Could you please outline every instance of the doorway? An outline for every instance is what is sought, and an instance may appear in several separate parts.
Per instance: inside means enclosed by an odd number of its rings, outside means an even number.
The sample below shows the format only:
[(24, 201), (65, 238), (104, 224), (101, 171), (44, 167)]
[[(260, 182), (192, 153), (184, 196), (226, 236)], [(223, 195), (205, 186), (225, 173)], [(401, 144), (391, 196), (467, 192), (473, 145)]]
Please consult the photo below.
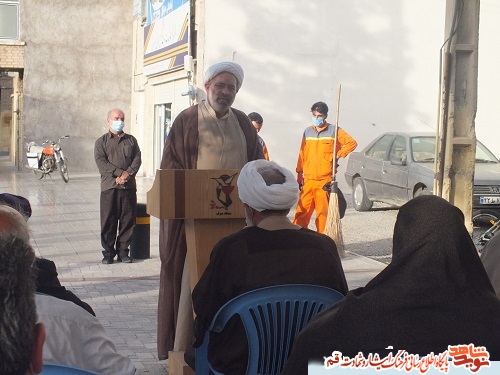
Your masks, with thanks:
[(13, 162), (18, 170), (23, 170), (24, 150), (23, 141), (24, 135), (22, 123), (22, 104), (23, 70), (0, 69), (0, 156), (7, 158), (11, 162)]
[(13, 77), (11, 77), (7, 71), (0, 71), (0, 156), (11, 156), (12, 134), (12, 105), (13, 83)]

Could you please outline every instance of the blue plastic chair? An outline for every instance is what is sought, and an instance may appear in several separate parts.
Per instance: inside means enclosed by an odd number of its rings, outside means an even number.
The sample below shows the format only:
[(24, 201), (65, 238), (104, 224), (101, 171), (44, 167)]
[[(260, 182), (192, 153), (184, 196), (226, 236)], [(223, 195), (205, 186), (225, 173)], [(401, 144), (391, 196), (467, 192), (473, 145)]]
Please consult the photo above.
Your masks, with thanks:
[(41, 375), (65, 375), (63, 374), (70, 375), (100, 375), (96, 373), (91, 371), (90, 371), (70, 366), (59, 364), (44, 364), (42, 370)]
[(314, 315), (345, 297), (340, 292), (323, 286), (299, 284), (291, 284), (266, 287), (248, 292), (234, 298), (221, 307), (214, 317), (208, 330), (206, 331), (202, 345), (195, 352), (196, 375), (223, 375), (213, 369), (208, 361), (207, 355), (209, 336), (210, 332), (221, 332), (232, 316), (239, 315), (243, 323), (247, 336), (249, 352), (248, 359), (247, 374), (257, 375), (262, 374), (270, 375), (275, 374), (280, 374), (285, 363), (289, 356), (294, 338), (311, 319)]

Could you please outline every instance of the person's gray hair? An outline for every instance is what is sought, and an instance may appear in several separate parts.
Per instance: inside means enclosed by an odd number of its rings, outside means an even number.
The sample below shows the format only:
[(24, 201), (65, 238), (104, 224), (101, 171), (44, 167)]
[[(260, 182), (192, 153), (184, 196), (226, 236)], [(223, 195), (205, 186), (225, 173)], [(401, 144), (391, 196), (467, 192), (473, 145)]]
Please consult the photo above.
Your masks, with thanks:
[(125, 112), (122, 109), (118, 108), (114, 108), (110, 110), (107, 113), (107, 119), (110, 119), (111, 113), (115, 111), (119, 111), (123, 113)]
[(286, 180), (285, 176), (280, 171), (280, 170), (273, 165), (272, 164), (270, 165), (265, 165), (267, 166), (257, 168), (257, 171), (262, 177), (267, 186), (273, 185), (276, 184), (284, 184)]
[(29, 243), (30, 239), (30, 234), (28, 225), (26, 220), (24, 216), (12, 207), (6, 205), (0, 204), (0, 238), (7, 238), (11, 236), (18, 238), (24, 241), (24, 242)]
[(34, 252), (30, 245), (19, 238), (1, 236), (0, 241), (0, 369), (0, 374), (25, 374), (30, 366), (33, 347), (33, 336), (34, 328), (37, 322), (36, 307), (34, 298), (35, 288), (35, 282), (32, 267), (35, 256)]

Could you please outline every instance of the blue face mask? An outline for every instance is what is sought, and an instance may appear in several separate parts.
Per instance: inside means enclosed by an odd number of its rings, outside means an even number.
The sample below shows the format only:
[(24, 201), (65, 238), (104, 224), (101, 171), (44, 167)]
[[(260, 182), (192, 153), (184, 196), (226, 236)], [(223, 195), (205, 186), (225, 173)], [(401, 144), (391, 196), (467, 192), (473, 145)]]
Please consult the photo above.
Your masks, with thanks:
[(112, 125), (111, 126), (114, 131), (118, 132), (118, 133), (122, 131), (124, 127), (124, 121), (117, 120), (119, 121), (112, 121)]
[(312, 123), (314, 126), (321, 127), (323, 124), (325, 120), (325, 119), (317, 117), (312, 117)]

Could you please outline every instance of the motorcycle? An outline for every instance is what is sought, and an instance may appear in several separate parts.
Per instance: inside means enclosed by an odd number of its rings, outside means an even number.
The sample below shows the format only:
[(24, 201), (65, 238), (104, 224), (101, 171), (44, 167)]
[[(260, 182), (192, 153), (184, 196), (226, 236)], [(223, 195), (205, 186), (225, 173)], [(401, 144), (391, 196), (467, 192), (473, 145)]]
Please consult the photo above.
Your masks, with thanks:
[(27, 153), (28, 163), (34, 174), (40, 179), (41, 179), (58, 169), (63, 180), (66, 184), (69, 180), (69, 176), (67, 166), (67, 159), (64, 155), (60, 143), (61, 140), (71, 138), (68, 134), (59, 138), (57, 142), (49, 140), (44, 141), (41, 147), (34, 142), (27, 143), (28, 152)]

